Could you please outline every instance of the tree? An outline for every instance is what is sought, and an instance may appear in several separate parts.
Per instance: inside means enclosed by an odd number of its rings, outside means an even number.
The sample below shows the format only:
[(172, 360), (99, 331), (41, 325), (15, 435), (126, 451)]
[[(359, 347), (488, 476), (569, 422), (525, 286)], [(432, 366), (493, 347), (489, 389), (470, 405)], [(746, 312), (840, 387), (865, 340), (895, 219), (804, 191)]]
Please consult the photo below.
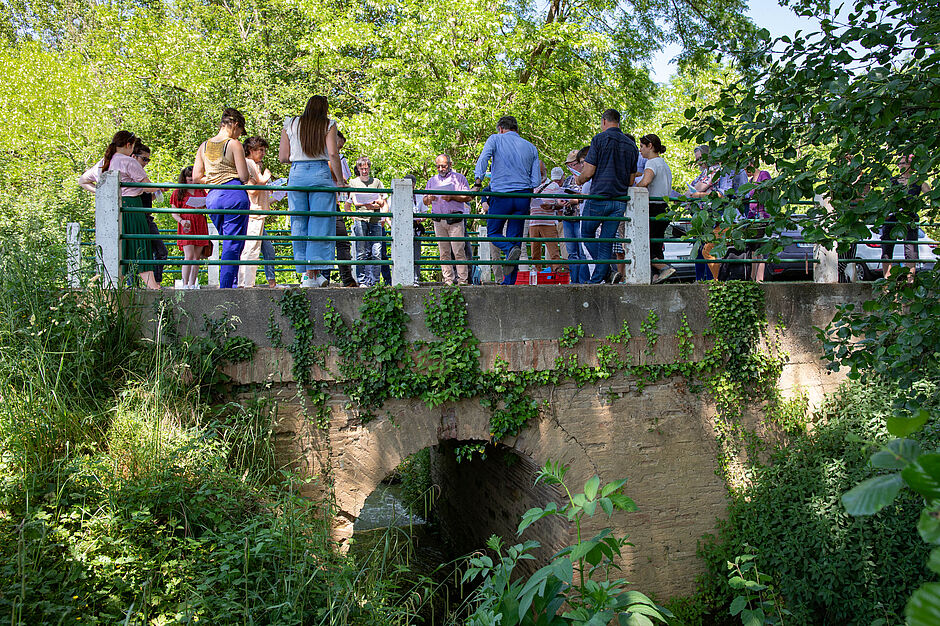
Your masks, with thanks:
[[(829, 16), (823, 3), (795, 0), (789, 3), (803, 14), (820, 17), (821, 32), (784, 37), (768, 44), (758, 60), (763, 65), (752, 81), (729, 85), (714, 104), (686, 112), (691, 122), (681, 135), (711, 144), (714, 160), (736, 170), (751, 160), (776, 165), (777, 176), (756, 189), (756, 198), (770, 210), (776, 229), (794, 225), (793, 212), (807, 212), (803, 238), (830, 246), (870, 237), (869, 228), (896, 219), (902, 226), (920, 218), (935, 219), (940, 205), (940, 188), (919, 196), (908, 196), (905, 189), (889, 182), (899, 155), (913, 155), (913, 183), (924, 183), (935, 177), (940, 159), (940, 28), (940, 5), (909, 0), (858, 0)], [(875, 298), (859, 310), (847, 306), (839, 312), (824, 338), (833, 369), (849, 367), (850, 377), (881, 376), (904, 390), (887, 427), (897, 438), (871, 458), (872, 467), (884, 471), (845, 494), (843, 501), (851, 514), (872, 514), (887, 505), (906, 486), (926, 499), (918, 529), (926, 542), (940, 546), (940, 454), (922, 452), (914, 441), (903, 438), (937, 421), (940, 376), (940, 282), (936, 271), (911, 275), (901, 267), (876, 286)], [(940, 623), (940, 583), (926, 583), (912, 597), (907, 608), (908, 624)], [(714, 219), (705, 209), (698, 214), (699, 233), (704, 233)], [(791, 203), (812, 200), (817, 194), (831, 199), (831, 208), (815, 203), (794, 207)], [(940, 547), (934, 548), (927, 566), (940, 574)], [(721, 218), (729, 226), (738, 210), (730, 201)]]
[[(620, 107), (634, 126), (643, 125), (653, 107), (654, 86), (644, 65), (656, 49), (674, 40), (683, 43), (682, 64), (698, 63), (705, 43), (731, 31), (746, 41), (755, 28), (743, 14), (744, 0), (648, 0), (633, 2), (553, 0), (548, 3), (501, 1), (482, 3), (400, 0), (387, 3), (310, 0), (225, 0), (129, 3), (90, 3), (83, 0), (17, 0), (1, 4), (4, 66), (23, 75), (57, 68), (75, 86), (61, 101), (81, 102), (71, 115), (52, 114), (49, 106), (32, 107), (30, 126), (41, 132), (48, 149), (44, 152), (15, 150), (0, 158), (0, 177), (13, 170), (42, 171), (43, 192), (27, 182), (18, 188), (54, 211), (63, 204), (58, 191), (68, 189), (72, 216), (82, 212), (90, 219), (90, 198), (72, 191), (75, 175), (99, 159), (108, 136), (120, 127), (129, 127), (154, 148), (151, 178), (170, 181), (191, 161), (199, 142), (213, 132), (222, 108), (235, 105), (247, 115), (249, 133), (265, 135), (275, 146), (284, 116), (297, 113), (311, 93), (325, 93), (348, 138), (350, 154), (369, 153), (381, 178), (412, 172), (429, 175), (434, 154), (451, 152), (458, 168), (468, 170), (499, 116), (511, 112), (550, 163), (559, 163), (570, 149), (584, 145), (597, 128), (599, 112), (610, 106)], [(0, 109), (5, 118), (20, 105), (13, 90)], [(57, 168), (48, 172), (50, 154)]]

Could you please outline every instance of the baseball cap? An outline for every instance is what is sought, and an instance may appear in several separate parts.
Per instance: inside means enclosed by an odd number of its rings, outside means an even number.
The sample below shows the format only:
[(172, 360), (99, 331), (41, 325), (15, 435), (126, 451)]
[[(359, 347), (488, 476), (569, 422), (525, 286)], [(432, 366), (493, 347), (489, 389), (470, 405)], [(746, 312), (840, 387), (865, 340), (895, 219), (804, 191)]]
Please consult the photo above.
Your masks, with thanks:
[(564, 170), (560, 167), (555, 167), (551, 169), (550, 178), (552, 180), (557, 180), (565, 177)]

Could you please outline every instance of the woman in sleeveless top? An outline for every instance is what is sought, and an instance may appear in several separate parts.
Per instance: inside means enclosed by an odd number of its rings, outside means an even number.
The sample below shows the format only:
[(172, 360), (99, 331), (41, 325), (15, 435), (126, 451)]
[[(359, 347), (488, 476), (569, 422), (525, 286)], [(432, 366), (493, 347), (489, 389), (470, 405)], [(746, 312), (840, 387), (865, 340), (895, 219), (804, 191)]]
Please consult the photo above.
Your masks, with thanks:
[[(328, 117), (328, 102), (325, 96), (312, 96), (308, 101), (302, 116), (286, 118), (281, 134), (279, 149), (279, 161), (291, 164), (288, 185), (324, 187), (347, 186), (337, 149), (337, 130), (335, 122)], [(335, 242), (321, 239), (336, 234), (336, 216), (325, 217), (304, 215), (291, 215), (291, 237), (308, 237), (313, 240), (292, 240), (296, 270), (302, 277), (301, 287), (324, 286), (335, 257)], [(288, 191), (287, 196), (290, 212), (336, 212), (336, 193), (320, 192)]]
[[(133, 133), (123, 130), (116, 132), (106, 150), (104, 158), (82, 175), (78, 181), (80, 186), (92, 192), (96, 192), (96, 184), (103, 171), (117, 171), (121, 182), (151, 183), (140, 163), (131, 156), (138, 140)], [(137, 261), (153, 261), (151, 240), (121, 239), (121, 260), (133, 267)], [(145, 213), (141, 212), (127, 212), (121, 210), (122, 234), (151, 234)], [(121, 208), (142, 208), (141, 195), (146, 191), (142, 188), (120, 187)], [(149, 266), (140, 266), (139, 276), (148, 289), (159, 289), (160, 285), (155, 281), (153, 272)]]
[[(237, 109), (228, 108), (223, 113), (220, 129), (217, 135), (201, 144), (197, 152), (193, 169), (193, 178), (196, 183), (216, 185), (239, 185), (248, 181), (248, 171), (242, 144), (237, 140), (245, 131), (245, 119)], [(240, 259), (245, 240), (229, 239), (233, 236), (243, 236), (247, 233), (249, 202), (247, 191), (240, 189), (213, 189), (208, 192), (206, 203), (211, 218), (222, 238), (222, 247), (220, 257), (223, 261)], [(237, 283), (238, 265), (222, 265), (220, 272), (220, 288), (231, 288)], [(240, 214), (225, 214), (220, 212), (231, 210), (246, 211)]]

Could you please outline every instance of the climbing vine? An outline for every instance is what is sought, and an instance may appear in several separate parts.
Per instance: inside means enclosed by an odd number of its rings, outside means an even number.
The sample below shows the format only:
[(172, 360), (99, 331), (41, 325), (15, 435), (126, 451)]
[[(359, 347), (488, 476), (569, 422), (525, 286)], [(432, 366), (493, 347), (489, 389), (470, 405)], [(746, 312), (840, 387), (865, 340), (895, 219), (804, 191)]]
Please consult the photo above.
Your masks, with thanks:
[[(788, 411), (778, 408), (782, 400), (776, 385), (787, 357), (780, 350), (777, 335), (769, 332), (765, 310), (764, 291), (754, 283), (730, 281), (711, 283), (708, 296), (708, 313), (710, 328), (707, 334), (714, 344), (705, 354), (702, 380), (706, 391), (715, 404), (720, 469), (729, 484), (733, 484), (732, 466), (742, 447), (746, 453), (744, 461), (749, 464), (758, 463), (758, 454), (764, 450), (764, 443), (756, 433), (744, 427), (742, 420), (746, 406), (762, 403), (767, 405), (768, 416), (783, 415)], [(762, 339), (767, 349), (761, 349)]]
[[(338, 358), (335, 376), (363, 423), (375, 419), (388, 399), (418, 398), (432, 407), (467, 398), (476, 398), (490, 411), (490, 441), (518, 434), (530, 420), (539, 416), (540, 406), (533, 396), (534, 388), (571, 381), (580, 386), (596, 383), (618, 374), (635, 377), (638, 388), (674, 376), (684, 376), (692, 382), (691, 388), (706, 391), (716, 405), (721, 472), (729, 479), (731, 464), (743, 448), (747, 459), (756, 459), (761, 446), (758, 436), (741, 425), (746, 405), (766, 403), (765, 419), (783, 423), (787, 429), (800, 427), (798, 415), (805, 402), (783, 402), (775, 385), (785, 359), (767, 325), (762, 288), (751, 283), (723, 282), (709, 286), (708, 315), (711, 323), (706, 335), (712, 345), (700, 360), (694, 360), (695, 337), (683, 313), (676, 336), (676, 356), (673, 362), (655, 363), (656, 351), (662, 335), (657, 312), (649, 310), (639, 329), (644, 344), (642, 363), (635, 364), (628, 344), (635, 339), (626, 320), (618, 332), (609, 335), (596, 348), (596, 365), (582, 364), (575, 353), (560, 354), (551, 370), (510, 371), (509, 363), (498, 357), (491, 370), (481, 369), (479, 341), (469, 328), (466, 302), (459, 288), (445, 288), (429, 291), (424, 300), (425, 325), (432, 338), (412, 341), (407, 338), (409, 317), (404, 311), (402, 291), (382, 285), (366, 291), (358, 318), (346, 321), (328, 301), (323, 321)], [(326, 345), (317, 345), (307, 300), (300, 291), (290, 290), (280, 300), (281, 311), (294, 329), (294, 340), (287, 348), (294, 358), (294, 378), (318, 408), (318, 423), (326, 424), (327, 385), (312, 379), (313, 365), (324, 367)], [(558, 344), (563, 349), (572, 349), (585, 337), (582, 325), (565, 328)], [(483, 451), (483, 445), (473, 444), (458, 449), (460, 459)], [(269, 336), (279, 341), (282, 332), (270, 322)]]
[[(309, 313), (309, 302), (300, 289), (288, 289), (282, 296), (278, 302), (282, 315), (290, 322), (294, 335), (293, 341), (285, 347), (292, 357), (292, 374), (299, 387), (304, 393), (312, 406), (316, 408), (315, 417), (317, 425), (322, 428), (328, 424), (329, 414), (325, 404), (328, 399), (327, 383), (314, 379), (313, 370), (314, 366), (325, 367), (325, 357), (327, 346), (317, 344), (315, 340), (315, 325)], [(283, 347), (283, 333), (274, 321), (272, 316), (269, 321), (267, 334), (275, 347)]]

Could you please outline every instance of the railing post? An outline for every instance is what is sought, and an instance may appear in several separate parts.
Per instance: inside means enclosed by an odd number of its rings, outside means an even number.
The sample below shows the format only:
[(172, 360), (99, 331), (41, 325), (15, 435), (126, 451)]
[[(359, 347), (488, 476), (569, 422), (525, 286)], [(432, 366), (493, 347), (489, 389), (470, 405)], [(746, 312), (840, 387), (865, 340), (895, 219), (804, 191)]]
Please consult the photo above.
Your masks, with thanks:
[(414, 269), (415, 265), (414, 250), (414, 205), (413, 201), (414, 193), (413, 182), (409, 179), (395, 179), (392, 181), (391, 208), (392, 215), (391, 228), (392, 239), (391, 246), (391, 256), (393, 264), (391, 269), (392, 281), (393, 286), (413, 285), (414, 281)]
[(121, 228), (119, 179), (117, 171), (106, 171), (101, 173), (97, 185), (95, 195), (96, 259), (98, 272), (103, 287), (112, 289), (118, 286), (121, 274), (120, 259), (120, 243)]
[[(833, 244), (833, 250), (828, 250), (818, 243), (814, 245), (814, 259), (818, 261), (815, 265), (813, 273), (815, 283), (838, 283), (839, 279), (838, 262), (838, 244)], [(833, 207), (827, 198), (817, 194), (813, 200), (829, 213), (833, 213)]]
[(624, 244), (625, 258), (625, 267), (624, 284), (648, 285), (651, 281), (649, 229), (649, 192), (647, 188), (639, 187), (631, 187), (629, 191), (630, 201), (630, 209), (627, 213), (631, 220), (624, 222), (624, 238), (630, 240), (630, 244)]
[(68, 285), (72, 288), (78, 288), (80, 284), (81, 254), (80, 233), (80, 225), (75, 222), (70, 222), (66, 224), (66, 275)]
[[(492, 244), (488, 241), (480, 241), (478, 247), (479, 259), (482, 261), (488, 261), (492, 260)], [(490, 283), (494, 282), (493, 275), (493, 266), (488, 264), (481, 264), (481, 272), (480, 279), (482, 284)], [(482, 221), (478, 231), (478, 238), (487, 238), (487, 233), (486, 222)]]
[(815, 283), (838, 283), (839, 279), (838, 274), (838, 246), (834, 245), (832, 250), (828, 250), (818, 243), (814, 245), (814, 259), (818, 260), (813, 273)]

